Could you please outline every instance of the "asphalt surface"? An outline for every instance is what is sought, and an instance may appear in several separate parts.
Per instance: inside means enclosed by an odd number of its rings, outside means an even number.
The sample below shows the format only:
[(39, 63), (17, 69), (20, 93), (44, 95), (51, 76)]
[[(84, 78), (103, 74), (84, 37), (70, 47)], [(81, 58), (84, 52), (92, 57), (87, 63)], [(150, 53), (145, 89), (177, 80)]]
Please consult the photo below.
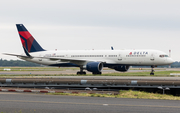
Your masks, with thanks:
[(41, 79), (39, 78), (45, 78), (43, 79), (47, 78), (51, 78), (51, 79), (55, 78), (62, 79), (60, 78), (65, 79), (73, 79), (71, 80), (76, 79), (83, 79), (81, 80), (92, 79), (97, 80), (99, 79), (104, 80), (108, 79), (107, 80), (115, 79), (119, 80), (118, 79), (122, 80), (124, 79), (128, 80), (126, 79), (133, 80), (131, 79), (136, 80), (144, 80), (142, 79), (147, 80), (180, 80), (180, 77), (172, 77), (174, 76), (170, 77), (157, 77), (141, 76), (140, 77), (134, 76), (136, 77), (132, 76), (11, 76), (13, 77), (8, 77), (8, 79), (19, 78), (28, 78), (26, 79), (31, 78), (33, 79), (37, 78)]
[(179, 113), (180, 109), (180, 101), (164, 100), (155, 100), (139, 99), (135, 99), (113, 98), (91, 97), (66, 96), (52, 95), (39, 94), (23, 93), (18, 93), (0, 92), (0, 112), (7, 113), (41, 113), (39, 112), (46, 113), (130, 113), (128, 112), (135, 113), (166, 113)]

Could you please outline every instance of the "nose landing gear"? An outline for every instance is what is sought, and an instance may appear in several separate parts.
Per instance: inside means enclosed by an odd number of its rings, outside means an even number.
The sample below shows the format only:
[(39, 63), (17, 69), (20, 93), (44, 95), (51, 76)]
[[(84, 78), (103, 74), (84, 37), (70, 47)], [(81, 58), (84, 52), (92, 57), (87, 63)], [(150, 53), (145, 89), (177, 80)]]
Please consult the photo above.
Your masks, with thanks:
[(152, 69), (150, 75), (154, 75), (154, 67), (156, 66), (151, 66)]

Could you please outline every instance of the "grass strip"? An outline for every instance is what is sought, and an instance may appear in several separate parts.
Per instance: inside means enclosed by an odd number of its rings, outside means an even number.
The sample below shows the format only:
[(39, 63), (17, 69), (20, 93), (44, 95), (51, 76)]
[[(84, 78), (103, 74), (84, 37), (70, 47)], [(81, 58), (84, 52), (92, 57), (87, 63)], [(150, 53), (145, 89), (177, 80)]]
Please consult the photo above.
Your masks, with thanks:
[(150, 72), (129, 72), (121, 73), (123, 72), (111, 73), (106, 73), (99, 75), (88, 74), (84, 75), (70, 74), (19, 74), (21, 75), (17, 74), (8, 75), (6, 74), (1, 74), (0, 77), (6, 77), (21, 76), (23, 77), (26, 76), (34, 77), (39, 76), (142, 76), (147, 77), (149, 76), (154, 77), (152, 76), (157, 77), (173, 77), (173, 76), (169, 74), (171, 73), (180, 73), (180, 71), (158, 71), (154, 73), (156, 74), (154, 75), (150, 75)]
[(170, 100), (180, 100), (180, 97), (171, 95), (165, 95), (167, 94), (162, 95), (162, 94), (151, 93), (140, 91), (131, 91), (133, 90), (123, 91), (121, 90), (118, 95), (105, 94), (101, 94), (95, 93), (97, 94), (81, 93), (77, 94), (67, 93), (46, 93), (49, 95), (65, 95), (74, 96), (78, 96), (93, 97), (101, 97), (116, 98), (128, 98), (143, 99), (155, 99)]

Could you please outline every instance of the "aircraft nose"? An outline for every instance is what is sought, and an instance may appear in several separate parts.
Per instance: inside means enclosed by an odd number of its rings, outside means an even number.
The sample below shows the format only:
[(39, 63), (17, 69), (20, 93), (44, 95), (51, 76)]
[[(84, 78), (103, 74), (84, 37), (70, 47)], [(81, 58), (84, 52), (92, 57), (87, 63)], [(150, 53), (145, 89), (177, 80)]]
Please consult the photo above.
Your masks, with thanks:
[(167, 61), (167, 63), (171, 64), (175, 61), (171, 58), (169, 58)]

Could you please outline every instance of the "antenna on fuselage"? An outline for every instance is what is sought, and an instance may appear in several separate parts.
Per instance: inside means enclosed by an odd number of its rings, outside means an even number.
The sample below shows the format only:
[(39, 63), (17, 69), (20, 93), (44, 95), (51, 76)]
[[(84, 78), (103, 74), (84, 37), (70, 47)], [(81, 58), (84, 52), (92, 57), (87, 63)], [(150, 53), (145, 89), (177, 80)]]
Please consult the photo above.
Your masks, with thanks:
[(111, 50), (114, 50), (113, 46), (111, 46)]

